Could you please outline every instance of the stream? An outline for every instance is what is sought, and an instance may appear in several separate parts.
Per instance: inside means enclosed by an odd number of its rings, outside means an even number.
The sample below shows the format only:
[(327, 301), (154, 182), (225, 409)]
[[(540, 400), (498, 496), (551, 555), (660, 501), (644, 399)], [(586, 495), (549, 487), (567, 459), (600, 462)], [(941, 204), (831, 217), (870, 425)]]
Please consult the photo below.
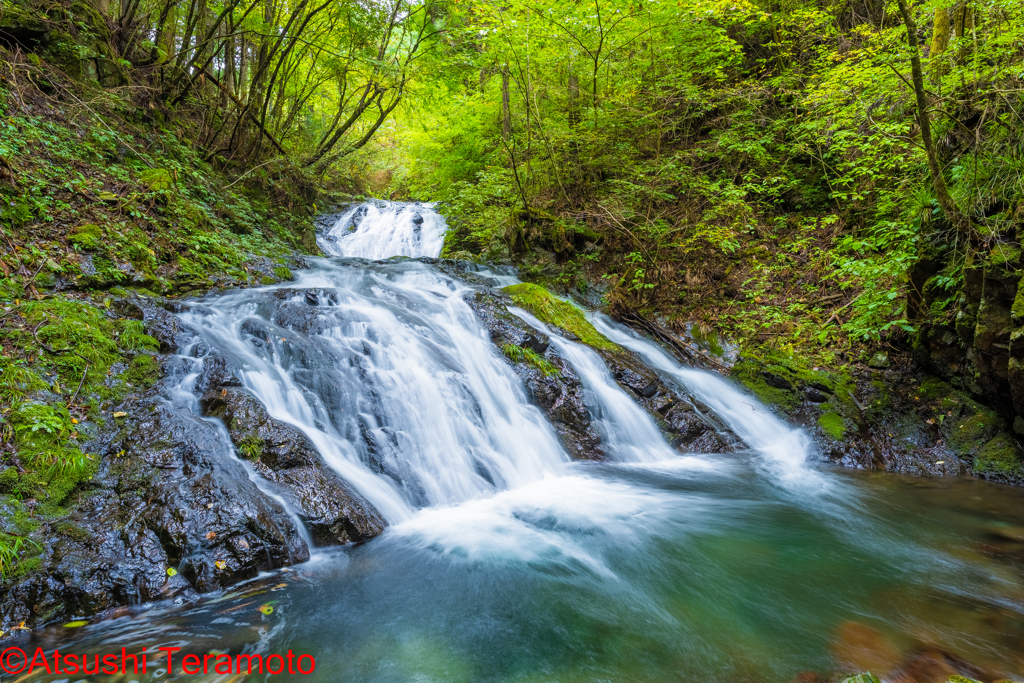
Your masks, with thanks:
[[(206, 296), (179, 315), (202, 336), (179, 350), (185, 368), (170, 399), (199, 410), (192, 388), (203, 347), (212, 347), (238, 367), (242, 386), (262, 401), (271, 416), (304, 432), (326, 462), (379, 511), (389, 524), (383, 535), (358, 545), (312, 549), (311, 560), (188, 604), (144, 604), (78, 628), (49, 628), (32, 635), (40, 647), (101, 652), (131, 648), (182, 647), (181, 653), (310, 653), (317, 663), (312, 675), (252, 676), (252, 680), (395, 682), (460, 681), (670, 681), (789, 682), (803, 672), (871, 671), (885, 680), (908, 680), (899, 669), (917, 653), (968, 664), (981, 680), (1024, 679), (1024, 491), (971, 479), (914, 478), (835, 468), (815, 463), (814, 443), (724, 377), (682, 366), (659, 346), (596, 312), (589, 317), (604, 335), (637, 354), (670, 385), (698, 399), (747, 446), (731, 454), (682, 454), (665, 441), (653, 419), (615, 383), (598, 353), (552, 333), (552, 344), (578, 374), (610, 459), (603, 462), (572, 462), (556, 434), (463, 298), (472, 289), (417, 258), (438, 256), (447, 226), (431, 206), (371, 201), (346, 212), (319, 240), (328, 258), (314, 259), (291, 283)], [(318, 292), (316, 316), (282, 318), (299, 289)], [(512, 310), (530, 325), (545, 329), (529, 312)], [(239, 680), (210, 674), (178, 680)], [(167, 680), (153, 666), (144, 680)], [(515, 280), (495, 271), (495, 285)], [(46, 675), (34, 680), (80, 680)]]

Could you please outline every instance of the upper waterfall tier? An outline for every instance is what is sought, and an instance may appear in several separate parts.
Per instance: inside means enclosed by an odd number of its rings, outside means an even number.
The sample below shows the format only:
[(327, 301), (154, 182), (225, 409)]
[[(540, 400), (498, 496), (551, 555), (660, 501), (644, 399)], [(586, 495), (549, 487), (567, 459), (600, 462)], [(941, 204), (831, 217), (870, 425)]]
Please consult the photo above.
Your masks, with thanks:
[(318, 236), (318, 244), (326, 254), (336, 256), (359, 257), (378, 260), (395, 256), (422, 257), (438, 257), (441, 251), (447, 226), (443, 217), (434, 210), (432, 203), (409, 203), (372, 200), (351, 208), (344, 213), (328, 231)]

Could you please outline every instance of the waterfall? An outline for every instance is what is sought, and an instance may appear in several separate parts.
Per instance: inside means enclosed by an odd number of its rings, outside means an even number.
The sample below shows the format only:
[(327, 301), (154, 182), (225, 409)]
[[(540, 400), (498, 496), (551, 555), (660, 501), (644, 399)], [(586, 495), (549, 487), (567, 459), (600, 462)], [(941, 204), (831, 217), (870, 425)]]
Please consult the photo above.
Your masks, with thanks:
[(596, 328), (612, 341), (639, 354), (653, 368), (667, 375), (705, 404), (735, 432), (743, 441), (760, 455), (763, 461), (762, 466), (773, 477), (789, 484), (820, 486), (826, 483), (825, 478), (805, 466), (813, 445), (805, 432), (790, 427), (774, 416), (767, 407), (721, 378), (711, 373), (684, 367), (673, 359), (657, 344), (641, 338), (604, 315), (597, 313), (589, 316)]
[(334, 256), (358, 257), (376, 260), (397, 256), (420, 257), (437, 257), (441, 251), (447, 226), (443, 217), (434, 210), (432, 203), (407, 203), (376, 200), (358, 205), (344, 212), (327, 232), (318, 236), (318, 244), (325, 253)]
[(500, 356), (463, 297), (467, 288), (414, 261), (373, 265), (317, 260), (292, 283), (220, 295), (181, 315), (232, 363), (243, 386), (263, 402), (271, 416), (300, 429), (335, 470), (393, 523), (404, 520), (420, 507), (454, 504), (527, 484), (557, 470), (568, 458), (541, 412), (530, 403), (521, 382)]
[(573, 366), (585, 388), (587, 405), (610, 453), (617, 461), (648, 462), (670, 460), (678, 455), (665, 440), (654, 421), (615, 381), (601, 357), (592, 349), (583, 344), (567, 340), (551, 332), (540, 320), (522, 309), (512, 308), (512, 312), (540, 331), (547, 333), (560, 354)]

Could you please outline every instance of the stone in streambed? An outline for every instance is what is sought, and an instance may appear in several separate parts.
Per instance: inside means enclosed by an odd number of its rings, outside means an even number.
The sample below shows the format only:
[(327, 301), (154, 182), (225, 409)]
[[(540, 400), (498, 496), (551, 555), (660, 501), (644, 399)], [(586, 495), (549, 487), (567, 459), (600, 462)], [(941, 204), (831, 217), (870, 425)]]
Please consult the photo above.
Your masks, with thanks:
[(261, 476), (278, 486), (283, 496), (305, 521), (316, 545), (333, 545), (366, 540), (378, 535), (384, 530), (386, 523), (379, 513), (330, 467), (325, 462), (304, 434), (295, 428), (270, 417), (262, 403), (242, 389), (223, 388), (206, 393), (200, 402), (205, 413), (223, 420), (240, 455), (248, 459)]

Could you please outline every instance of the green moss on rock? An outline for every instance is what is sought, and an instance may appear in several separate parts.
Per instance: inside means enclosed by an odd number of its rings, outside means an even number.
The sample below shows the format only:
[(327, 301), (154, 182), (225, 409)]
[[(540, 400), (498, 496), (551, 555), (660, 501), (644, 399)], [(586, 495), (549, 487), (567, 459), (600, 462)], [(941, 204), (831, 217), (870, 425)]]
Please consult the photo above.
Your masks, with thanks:
[(72, 229), (68, 236), (68, 242), (84, 250), (91, 251), (97, 250), (101, 246), (103, 237), (101, 228), (95, 224), (85, 224)]
[(139, 175), (139, 179), (150, 191), (160, 191), (173, 189), (173, 179), (171, 173), (166, 169), (158, 168), (143, 170)]
[(832, 410), (823, 414), (818, 418), (817, 422), (820, 428), (830, 437), (838, 441), (844, 438), (846, 430), (846, 426), (842, 416)]
[(0, 475), (0, 493), (10, 493), (14, 491), (17, 486), (19, 478), (17, 468), (12, 466), (13, 467), (7, 467)]
[(1019, 449), (1013, 439), (1005, 434), (1001, 434), (985, 443), (975, 457), (974, 468), (975, 474), (992, 474), (1016, 476), (1024, 475)]
[(277, 277), (283, 280), (290, 281), (294, 279), (294, 276), (291, 270), (283, 266), (275, 267), (273, 271)]
[(571, 304), (559, 299), (542, 287), (528, 282), (505, 287), (503, 291), (509, 295), (515, 304), (530, 312), (543, 322), (571, 333), (585, 344), (598, 349), (617, 352), (621, 348), (609, 340), (595, 329), (580, 310)]
[(993, 413), (974, 403), (978, 411), (953, 424), (950, 430), (948, 441), (952, 450), (959, 455), (969, 455), (977, 451), (979, 445), (992, 439), (1004, 426), (1003, 420)]

